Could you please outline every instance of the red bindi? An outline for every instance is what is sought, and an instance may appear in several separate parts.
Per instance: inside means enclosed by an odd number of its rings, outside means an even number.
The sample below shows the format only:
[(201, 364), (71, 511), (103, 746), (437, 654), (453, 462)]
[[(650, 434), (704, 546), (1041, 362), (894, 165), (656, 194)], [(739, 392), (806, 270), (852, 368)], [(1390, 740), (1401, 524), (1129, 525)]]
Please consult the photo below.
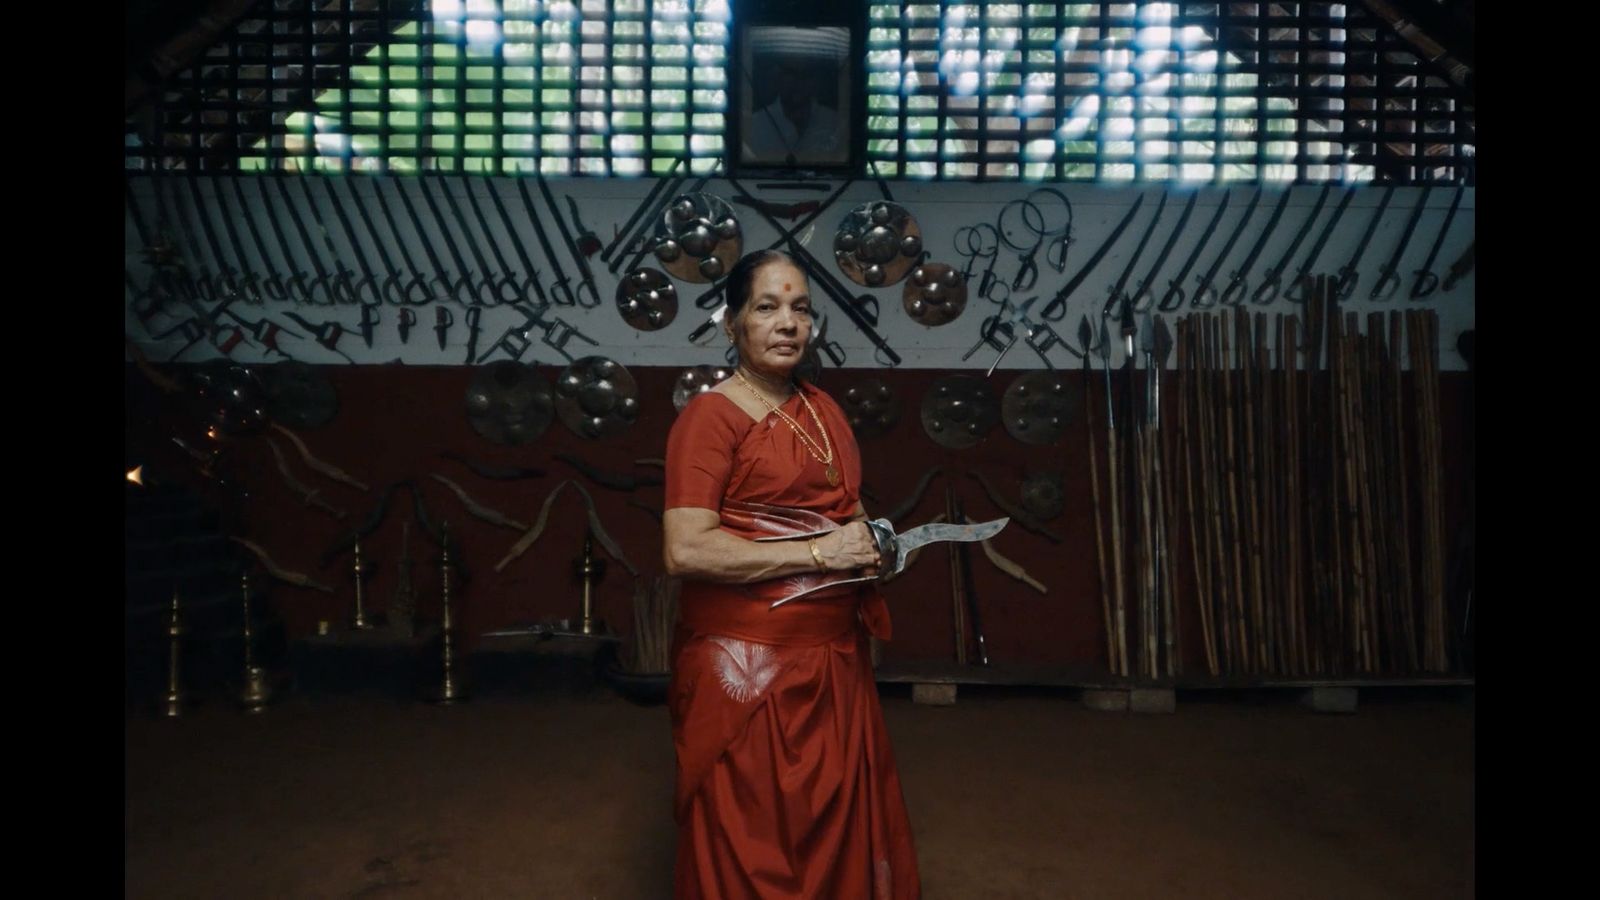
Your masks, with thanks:
[(784, 286), (784, 290), (787, 291), (791, 290), (791, 286), (789, 283), (785, 283)]

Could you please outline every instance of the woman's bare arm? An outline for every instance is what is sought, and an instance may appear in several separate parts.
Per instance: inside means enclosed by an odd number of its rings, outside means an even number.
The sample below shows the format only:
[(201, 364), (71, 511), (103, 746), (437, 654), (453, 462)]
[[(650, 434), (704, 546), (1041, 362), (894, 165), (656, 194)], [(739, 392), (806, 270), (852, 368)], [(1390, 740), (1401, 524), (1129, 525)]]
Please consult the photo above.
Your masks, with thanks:
[[(663, 558), (668, 575), (722, 583), (748, 583), (819, 570), (807, 539), (759, 542), (742, 539), (719, 529), (720, 517), (714, 510), (680, 507), (666, 510), (663, 517), (664, 535)], [(864, 524), (854, 519), (849, 525), (814, 539), (826, 571), (849, 571), (878, 565), (876, 546)]]

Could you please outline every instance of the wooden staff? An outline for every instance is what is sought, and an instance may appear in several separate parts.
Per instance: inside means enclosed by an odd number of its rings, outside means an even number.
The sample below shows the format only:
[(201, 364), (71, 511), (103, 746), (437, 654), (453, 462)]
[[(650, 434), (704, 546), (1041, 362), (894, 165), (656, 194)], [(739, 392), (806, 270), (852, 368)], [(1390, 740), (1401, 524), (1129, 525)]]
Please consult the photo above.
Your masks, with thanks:
[(1206, 409), (1210, 428), (1210, 492), (1216, 555), (1214, 562), (1217, 573), (1218, 592), (1224, 599), (1220, 628), (1224, 632), (1229, 674), (1243, 670), (1243, 655), (1236, 612), (1239, 601), (1231, 563), (1233, 548), (1229, 540), (1233, 526), (1228, 517), (1227, 439), (1224, 418), (1227, 401), (1223, 317), (1225, 312), (1206, 319), (1210, 361), (1209, 371), (1210, 401)]
[[(956, 657), (958, 665), (967, 666), (967, 642), (964, 599), (962, 595), (963, 578), (960, 559), (955, 542), (947, 542), (953, 609), (953, 622)], [(955, 517), (955, 504), (953, 486), (946, 484), (946, 521), (958, 521)]]
[(1318, 275), (1309, 298), (1305, 323), (1308, 354), (1305, 376), (1302, 380), (1299, 407), (1299, 423), (1306, 436), (1301, 471), (1305, 474), (1303, 495), (1304, 501), (1300, 514), (1302, 545), (1301, 564), (1303, 579), (1306, 637), (1309, 650), (1309, 665), (1311, 673), (1322, 674), (1327, 671), (1326, 637), (1328, 612), (1322, 575), (1326, 545), (1320, 527), (1323, 521), (1320, 502), (1325, 484), (1324, 473), (1319, 465), (1327, 443), (1320, 439), (1321, 416), (1316, 400), (1321, 379), (1319, 342), (1324, 333), (1324, 305), (1328, 290), (1329, 276)]
[(1276, 542), (1282, 535), (1277, 523), (1278, 493), (1274, 460), (1282, 444), (1277, 439), (1275, 402), (1276, 394), (1272, 387), (1274, 375), (1270, 364), (1271, 354), (1267, 333), (1268, 317), (1259, 311), (1255, 316), (1255, 351), (1258, 400), (1257, 404), (1256, 453), (1259, 504), (1257, 544), (1259, 548), (1257, 567), (1258, 591), (1262, 598), (1269, 670), (1274, 674), (1285, 674), (1285, 666), (1281, 656), (1281, 597), (1276, 590)]
[(1420, 352), (1417, 370), (1421, 377), (1418, 394), (1424, 414), (1421, 425), (1425, 430), (1421, 444), (1425, 455), (1421, 468), (1425, 493), (1423, 532), (1424, 542), (1425, 586), (1428, 598), (1430, 651), (1427, 660), (1431, 671), (1445, 671), (1449, 669), (1443, 595), (1442, 509), (1440, 483), (1441, 460), (1437, 358), (1437, 315), (1431, 311), (1417, 312)]
[[(1086, 435), (1088, 444), (1088, 458), (1094, 520), (1096, 553), (1107, 651), (1108, 669), (1112, 674), (1120, 674), (1116, 649), (1115, 630), (1111, 607), (1111, 586), (1106, 557), (1098, 473), (1098, 464), (1092, 412), (1094, 390), (1092, 372), (1089, 366), (1088, 340), (1084, 340), (1084, 415)], [(1080, 335), (1088, 336), (1088, 331), (1080, 331)]]
[(1190, 556), (1194, 575), (1197, 616), (1199, 620), (1208, 673), (1215, 678), (1219, 673), (1210, 619), (1208, 572), (1200, 560), (1209, 554), (1209, 530), (1200, 527), (1196, 507), (1194, 476), (1194, 458), (1203, 446), (1204, 438), (1197, 439), (1191, 408), (1196, 404), (1202, 390), (1196, 365), (1198, 332), (1191, 324), (1196, 320), (1185, 318), (1178, 321), (1178, 371), (1181, 377), (1178, 401), (1179, 417), (1178, 446), (1183, 462), (1184, 497), (1188, 515)]
[(1284, 585), (1289, 616), (1289, 635), (1292, 674), (1303, 676), (1309, 672), (1300, 562), (1301, 503), (1299, 480), (1302, 463), (1299, 428), (1298, 319), (1292, 315), (1283, 318), (1282, 337), (1285, 382), (1284, 401), (1287, 442), (1287, 461), (1285, 477), (1285, 521), (1287, 556)]
[(1387, 423), (1387, 379), (1389, 350), (1385, 333), (1385, 317), (1380, 311), (1368, 314), (1368, 404), (1367, 454), (1372, 467), (1371, 497), (1379, 572), (1378, 597), (1384, 624), (1381, 646), (1387, 671), (1400, 671), (1403, 667), (1400, 613), (1397, 588), (1396, 544), (1405, 537), (1398, 529), (1392, 466), (1388, 451)]
[(1228, 330), (1229, 311), (1222, 310), (1217, 325), (1219, 353), (1222, 412), (1219, 430), (1222, 438), (1223, 452), (1220, 469), (1221, 474), (1225, 548), (1228, 557), (1231, 592), (1232, 620), (1228, 625), (1233, 629), (1240, 670), (1246, 673), (1253, 671), (1244, 621), (1243, 568), (1241, 537), (1238, 533), (1240, 519), (1238, 505), (1233, 412), (1232, 360)]
[(1341, 365), (1345, 374), (1343, 400), (1344, 426), (1342, 436), (1345, 447), (1345, 500), (1347, 504), (1347, 546), (1350, 551), (1350, 601), (1355, 614), (1353, 622), (1360, 671), (1372, 672), (1371, 624), (1367, 609), (1366, 585), (1368, 576), (1368, 564), (1363, 533), (1365, 522), (1361, 500), (1363, 485), (1360, 470), (1359, 437), (1361, 426), (1358, 407), (1360, 388), (1360, 372), (1356, 345), (1359, 340), (1358, 321), (1354, 312), (1345, 315), (1345, 330), (1341, 348)]
[(1419, 425), (1419, 468), (1422, 489), (1422, 577), (1424, 593), (1425, 624), (1424, 659), (1428, 670), (1437, 670), (1440, 653), (1438, 634), (1440, 630), (1435, 603), (1434, 535), (1432, 509), (1433, 501), (1433, 479), (1432, 412), (1430, 405), (1429, 345), (1426, 320), (1422, 312), (1416, 310), (1413, 315), (1416, 349), (1413, 366), (1415, 374)]
[(1343, 420), (1341, 398), (1342, 369), (1336, 351), (1342, 340), (1341, 318), (1335, 310), (1336, 304), (1330, 301), (1327, 312), (1327, 363), (1328, 369), (1326, 399), (1327, 430), (1324, 437), (1327, 454), (1325, 470), (1327, 479), (1326, 502), (1326, 517), (1327, 561), (1325, 579), (1331, 599), (1331, 648), (1330, 669), (1332, 674), (1345, 674), (1349, 669), (1349, 647), (1344, 583), (1343, 522), (1342, 510), (1343, 472), (1341, 464), (1342, 448), (1339, 440)]
[(1397, 486), (1395, 494), (1399, 538), (1396, 542), (1397, 564), (1397, 596), (1400, 609), (1403, 642), (1407, 671), (1417, 671), (1420, 666), (1415, 619), (1416, 607), (1412, 574), (1411, 551), (1412, 535), (1409, 510), (1411, 504), (1407, 472), (1406, 434), (1404, 410), (1404, 378), (1402, 369), (1403, 341), (1402, 316), (1399, 310), (1388, 313), (1390, 355), (1388, 360), (1390, 388), (1388, 399), (1390, 404), (1387, 419), (1390, 424), (1390, 453)]
[[(1126, 587), (1124, 574), (1125, 558), (1121, 513), (1125, 485), (1121, 477), (1119, 444), (1114, 415), (1114, 403), (1108, 387), (1107, 394), (1107, 468), (1108, 474), (1107, 491), (1110, 504), (1111, 536), (1111, 556), (1115, 605), (1118, 673), (1126, 678), (1131, 674), (1126, 623)], [(1105, 375), (1109, 386), (1109, 347), (1105, 347)]]
[(1142, 676), (1155, 678), (1154, 639), (1152, 632), (1153, 618), (1150, 613), (1154, 573), (1153, 562), (1148, 551), (1150, 544), (1149, 472), (1147, 448), (1147, 427), (1144, 422), (1134, 423), (1134, 455), (1137, 474), (1135, 478), (1136, 511), (1135, 570), (1138, 576), (1139, 650), (1138, 666)]
[(1457, 632), (1447, 620), (1446, 595), (1446, 553), (1444, 521), (1442, 426), (1442, 401), (1439, 378), (1439, 318), (1436, 311), (1428, 311), (1431, 354), (1430, 359), (1430, 370), (1432, 374), (1431, 394), (1433, 398), (1435, 463), (1436, 467), (1435, 494), (1436, 547), (1437, 557), (1439, 618), (1441, 631), (1440, 638), (1440, 669), (1449, 671), (1451, 651), (1458, 643), (1453, 637)]
[(1416, 427), (1415, 451), (1417, 458), (1418, 486), (1418, 530), (1419, 542), (1418, 576), (1422, 622), (1422, 661), (1424, 670), (1431, 669), (1434, 657), (1431, 597), (1431, 574), (1428, 563), (1428, 516), (1427, 463), (1424, 385), (1425, 381), (1423, 340), (1421, 334), (1420, 315), (1419, 311), (1407, 311), (1405, 315), (1408, 334), (1412, 375), (1413, 404)]
[(1290, 602), (1288, 567), (1290, 563), (1290, 529), (1288, 525), (1288, 475), (1295, 459), (1290, 454), (1290, 408), (1288, 404), (1288, 361), (1294, 354), (1294, 345), (1289, 343), (1285, 323), (1286, 317), (1281, 312), (1272, 319), (1272, 337), (1277, 345), (1277, 364), (1270, 368), (1274, 443), (1267, 445), (1270, 477), (1266, 495), (1272, 505), (1272, 554), (1267, 572), (1274, 610), (1278, 649), (1278, 674), (1294, 674), (1294, 609)]
[(1233, 319), (1238, 360), (1237, 381), (1241, 405), (1239, 434), (1242, 445), (1239, 475), (1243, 513), (1240, 525), (1243, 532), (1244, 574), (1248, 603), (1250, 651), (1253, 655), (1253, 671), (1264, 674), (1268, 671), (1259, 569), (1261, 524), (1258, 517), (1258, 480), (1254, 439), (1255, 390), (1253, 384), (1254, 356), (1251, 338), (1250, 319), (1246, 313), (1235, 310)]
[[(1168, 462), (1169, 430), (1162, 415), (1162, 406), (1173, 408), (1172, 402), (1163, 403), (1158, 393), (1157, 398), (1155, 465), (1157, 479), (1156, 514), (1159, 542), (1159, 573), (1158, 587), (1163, 607), (1163, 620), (1167, 674), (1174, 678), (1182, 672), (1179, 620), (1174, 600), (1175, 583), (1176, 507), (1172, 483), (1175, 476), (1175, 464)], [(1165, 326), (1163, 322), (1159, 327), (1155, 365), (1164, 368), (1164, 354), (1169, 348), (1165, 341)], [(1172, 379), (1173, 389), (1180, 389), (1176, 379)]]
[(1379, 671), (1382, 665), (1380, 593), (1382, 581), (1381, 564), (1377, 550), (1377, 525), (1372, 497), (1375, 479), (1368, 451), (1369, 423), (1367, 397), (1369, 390), (1366, 377), (1371, 349), (1370, 337), (1358, 334), (1355, 313), (1351, 313), (1352, 331), (1355, 335), (1351, 348), (1352, 358), (1357, 376), (1357, 390), (1352, 393), (1353, 419), (1355, 426), (1355, 452), (1361, 537), (1366, 576), (1363, 582), (1363, 593), (1370, 671)]

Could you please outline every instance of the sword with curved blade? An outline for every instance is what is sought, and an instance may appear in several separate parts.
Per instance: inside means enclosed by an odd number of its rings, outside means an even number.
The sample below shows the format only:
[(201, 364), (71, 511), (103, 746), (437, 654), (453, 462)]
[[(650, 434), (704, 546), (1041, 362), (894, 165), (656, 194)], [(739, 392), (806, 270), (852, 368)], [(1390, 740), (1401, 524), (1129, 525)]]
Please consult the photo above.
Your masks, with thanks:
[[(843, 572), (795, 579), (796, 591), (772, 603), (769, 608), (774, 608), (824, 589), (850, 584), (891, 578), (904, 569), (910, 552), (930, 543), (943, 541), (982, 542), (999, 533), (1009, 522), (1008, 517), (983, 523), (965, 524), (931, 523), (915, 527), (903, 533), (896, 533), (890, 520), (882, 517), (866, 523), (883, 559), (876, 576), (861, 576)], [(791, 535), (757, 538), (762, 541), (794, 539)]]
[[(930, 523), (897, 533), (890, 518), (877, 518), (866, 523), (880, 554), (881, 562), (876, 576), (860, 576), (852, 572), (807, 573), (786, 579), (795, 588), (790, 594), (772, 603), (774, 608), (826, 588), (875, 580), (887, 580), (903, 570), (911, 552), (927, 544), (940, 541), (982, 542), (999, 533), (1010, 522), (1009, 518), (969, 524)], [(764, 542), (804, 539), (830, 533), (842, 526), (826, 517), (809, 511), (756, 503), (726, 501), (721, 510), (722, 523), (740, 531), (762, 533), (755, 541)]]

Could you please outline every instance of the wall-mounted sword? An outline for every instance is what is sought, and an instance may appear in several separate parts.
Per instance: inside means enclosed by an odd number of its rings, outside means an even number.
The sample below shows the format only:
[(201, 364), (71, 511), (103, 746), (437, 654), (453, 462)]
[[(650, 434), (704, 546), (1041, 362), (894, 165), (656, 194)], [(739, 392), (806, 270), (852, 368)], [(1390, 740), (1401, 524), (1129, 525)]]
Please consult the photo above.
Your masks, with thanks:
[(1197, 286), (1191, 300), (1191, 307), (1196, 308), (1210, 308), (1219, 302), (1220, 291), (1214, 285), (1214, 281), (1235, 244), (1247, 227), (1262, 197), (1262, 189), (1258, 187), (1241, 218), (1206, 272), (1197, 278)]
[(1347, 263), (1339, 269), (1336, 276), (1337, 284), (1334, 294), (1334, 300), (1341, 302), (1347, 300), (1354, 290), (1359, 280), (1358, 266), (1373, 235), (1392, 197), (1395, 187), (1391, 185), (1386, 187), (1379, 204), (1368, 224), (1355, 250)]
[(1109, 316), (1114, 308), (1122, 304), (1131, 304), (1132, 298), (1124, 293), (1125, 287), (1145, 248), (1157, 227), (1169, 195), (1163, 190), (1154, 216), (1143, 234), (1127, 264), (1116, 281), (1109, 288), (1108, 297), (1102, 309), (1102, 316)]
[(1352, 186), (1346, 190), (1305, 261), (1298, 270), (1285, 294), (1285, 298), (1292, 302), (1299, 303), (1305, 302), (1314, 283), (1312, 271), (1324, 247), (1357, 189)]
[[(197, 178), (191, 173), (184, 179), (190, 188), (192, 217), (200, 226), (199, 230), (205, 237), (219, 276), (219, 288), (225, 286), (230, 296), (238, 296), (250, 303), (250, 294), (254, 294), (254, 303), (261, 303), (259, 291), (255, 289), (252, 278), (250, 293), (245, 291), (239, 277), (243, 269), (235, 266), (226, 259), (212, 223), (206, 213)], [(181, 200), (176, 203), (181, 209), (183, 205)]]
[[(515, 280), (513, 274), (508, 272), (503, 263), (498, 271), (500, 278), (497, 282), (494, 277), (496, 273), (479, 248), (479, 241), (474, 237), (469, 223), (463, 214), (447, 183), (441, 183), (440, 190), (456, 222), (460, 226), (464, 241), (484, 275), (475, 294), (484, 305), (496, 306), (503, 302), (514, 302), (521, 297), (505, 298), (499, 289), (508, 282), (515, 291)], [(463, 186), (470, 198), (472, 192), (472, 184), (464, 181)], [(489, 296), (486, 300), (485, 291)]]
[[(484, 213), (472, 184), (469, 183), (465, 192), (484, 242), (488, 245), (502, 277), (498, 284), (498, 297), (502, 303), (528, 302), (526, 290), (518, 286), (517, 270), (509, 264), (501, 248), (499, 240), (494, 236), (487, 217)], [(491, 183), (484, 186), (491, 195), (496, 191)], [(510, 288), (511, 296), (506, 296), (505, 288)]]
[(1281, 275), (1292, 261), (1301, 244), (1307, 236), (1324, 205), (1333, 186), (1331, 182), (1324, 184), (1311, 212), (1306, 218), (1287, 249), (1276, 264), (1272, 266), (1264, 273), (1262, 282), (1251, 296), (1252, 304), (1265, 305), (1275, 301), (1281, 290)]
[[(400, 275), (391, 265), (387, 269), (387, 278), (381, 282), (371, 264), (371, 259), (349, 217), (333, 186), (336, 181), (350, 176), (304, 176), (300, 183), (309, 203), (322, 228), (321, 217), (310, 187), (310, 181), (321, 183), (350, 248), (362, 273), (362, 278), (355, 284), (355, 291), (358, 301), (365, 303), (361, 298), (361, 286), (370, 287), (372, 303), (383, 303), (382, 285), (389, 283), (398, 283)], [(324, 238), (333, 246), (332, 238), (323, 227)], [(367, 234), (372, 237), (371, 224), (367, 221)], [(386, 255), (381, 261), (388, 263)]]
[(1182, 233), (1198, 198), (1198, 192), (1193, 192), (1185, 205), (1180, 217), (1163, 246), (1150, 270), (1144, 278), (1140, 279), (1133, 291), (1132, 298), (1136, 310), (1142, 311), (1148, 310), (1153, 296), (1153, 287), (1155, 280), (1170, 254), (1177, 240)]
[(1285, 188), (1268, 221), (1241, 266), (1231, 273), (1228, 286), (1221, 291), (1220, 302), (1227, 305), (1239, 305), (1247, 288), (1247, 279), (1250, 271), (1266, 243), (1273, 234), (1276, 226), (1285, 210), (1291, 191)]
[[(474, 272), (469, 268), (465, 258), (459, 249), (449, 226), (430, 188), (430, 183), (439, 177), (423, 174), (415, 179), (432, 216), (436, 228), (443, 237), (450, 256), (458, 268), (463, 274), (461, 280), (451, 290), (451, 295), (456, 301), (465, 305), (485, 305), (481, 293), (475, 291), (472, 284)], [(448, 189), (442, 186), (441, 190), (448, 194)], [(463, 300), (463, 293), (467, 296)]]
[(1458, 185), (1442, 225), (1421, 268), (1415, 272), (1416, 278), (1410, 293), (1411, 299), (1416, 300), (1432, 294), (1439, 287), (1439, 277), (1431, 271), (1455, 216), (1466, 186)]
[[(443, 292), (437, 296), (450, 298), (462, 303), (458, 292), (452, 292), (451, 271), (442, 265), (440, 258), (434, 250), (434, 243), (424, 228), (422, 221), (407, 191), (398, 179), (389, 179), (405, 210), (415, 233), (432, 267), (433, 277), (429, 284), (437, 284)], [(384, 202), (384, 195), (380, 186), (378, 193), (380, 203)], [(467, 273), (462, 272), (464, 280)]]
[[(321, 286), (329, 305), (354, 303), (356, 299), (350, 285), (331, 276), (324, 265), (306, 226), (287, 188), (285, 175), (261, 176), (261, 180), (269, 180), (274, 182), (301, 242), (302, 247), (317, 273), (317, 277), (312, 280), (312, 284)], [(266, 189), (263, 185), (262, 190), (265, 195)]]
[(1431, 192), (1432, 184), (1425, 185), (1406, 224), (1405, 229), (1390, 258), (1380, 269), (1380, 276), (1369, 295), (1370, 301), (1388, 300), (1398, 289), (1400, 285), (1399, 265)]
[[(372, 186), (372, 192), (384, 222), (396, 248), (412, 277), (406, 286), (405, 301), (411, 305), (422, 305), (434, 302), (440, 298), (430, 288), (430, 279), (417, 264), (409, 249), (409, 245), (390, 206), (380, 181), (373, 177), (364, 181)], [(347, 182), (352, 198), (367, 220), (372, 222), (359, 193), (351, 183)], [(420, 292), (420, 297), (413, 297), (413, 290)], [(383, 246), (383, 241), (379, 239), (378, 244)]]
[[(283, 255), (283, 264), (288, 267), (289, 277), (282, 281), (286, 292), (295, 303), (309, 305), (315, 302), (311, 296), (307, 273), (301, 268), (285, 236), (262, 179), (267, 176), (254, 176), (250, 179), (256, 183), (262, 204), (266, 211), (269, 227)], [(240, 176), (233, 176), (232, 181), (242, 211), (248, 211), (249, 205), (244, 195)], [(254, 226), (253, 217), (246, 214), (244, 218)], [(278, 267), (272, 266), (275, 273)]]
[(541, 309), (551, 304), (539, 281), (540, 271), (534, 264), (526, 249), (517, 229), (507, 210), (495, 183), (491, 181), (487, 185), (490, 198), (501, 221), (513, 249), (522, 264), (526, 277), (523, 283), (522, 302), (529, 302), (526, 289), (531, 287)]
[(1040, 315), (1042, 319), (1048, 322), (1060, 321), (1066, 314), (1068, 300), (1076, 289), (1084, 281), (1119, 238), (1137, 214), (1146, 196), (1141, 193), (1118, 224), (1075, 275), (1061, 288), (1041, 311)]
[[(376, 249), (385, 270), (390, 273), (381, 286), (380, 293), (385, 301), (393, 305), (420, 305), (433, 299), (427, 288), (426, 280), (406, 256), (406, 263), (412, 274), (411, 280), (406, 281), (406, 274), (397, 266), (376, 226), (374, 219), (349, 178), (333, 179), (328, 182), (330, 193), (334, 198), (335, 207), (343, 220), (342, 204), (338, 201), (336, 187), (342, 182), (350, 196), (351, 203), (360, 217), (371, 242)], [(396, 233), (394, 238), (404, 254), (404, 246)], [(420, 299), (412, 299), (413, 291), (421, 291)]]
[(1169, 281), (1169, 287), (1157, 305), (1157, 309), (1164, 312), (1175, 311), (1183, 305), (1186, 298), (1186, 293), (1182, 285), (1209, 241), (1229, 204), (1231, 196), (1231, 191), (1224, 191), (1221, 201), (1207, 226), (1201, 233), (1192, 251), (1174, 278)]

